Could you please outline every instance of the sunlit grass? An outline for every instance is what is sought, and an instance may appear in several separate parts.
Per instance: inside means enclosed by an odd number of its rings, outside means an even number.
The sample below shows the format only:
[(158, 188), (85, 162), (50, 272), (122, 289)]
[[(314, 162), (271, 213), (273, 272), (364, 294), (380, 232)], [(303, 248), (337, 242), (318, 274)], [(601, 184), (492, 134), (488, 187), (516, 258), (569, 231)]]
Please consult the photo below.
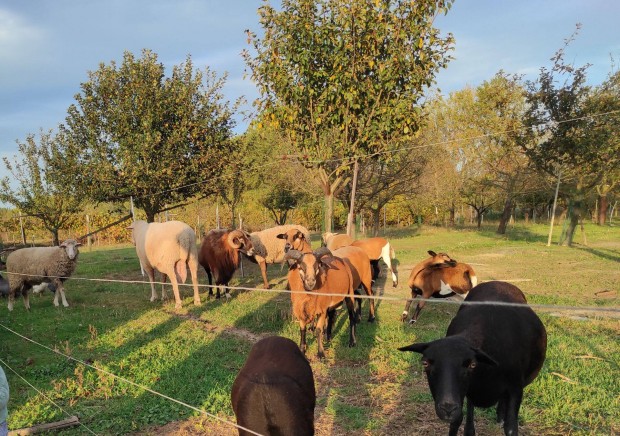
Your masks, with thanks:
[[(54, 308), (51, 293), (31, 296), (32, 311), (26, 312), (20, 300), (12, 313), (0, 308), (0, 323), (51, 348), (193, 406), (233, 421), (229, 389), (254, 340), (263, 335), (278, 334), (299, 341), (298, 326), (291, 315), (289, 295), (270, 292), (233, 291), (231, 301), (206, 299), (206, 288), (201, 288), (203, 306), (193, 306), (190, 287), (182, 287), (184, 306), (177, 314), (169, 290), (167, 302), (150, 302), (150, 286), (143, 283), (115, 283), (81, 280), (77, 277), (144, 281), (132, 246), (108, 250), (82, 251), (75, 278), (66, 283), (69, 308)], [(357, 327), (358, 347), (348, 348), (348, 322), (344, 313), (338, 317), (333, 340), (326, 345), (327, 359), (317, 360), (314, 333), (308, 332), (309, 355), (319, 396), (316, 415), (333, 417), (333, 433), (396, 434), (405, 427), (414, 430), (424, 421), (424, 435), (448, 430), (434, 415), (431, 398), (416, 354), (397, 352), (396, 347), (442, 337), (458, 306), (443, 304), (427, 304), (416, 326), (404, 325), (398, 320), (405, 301), (379, 301), (376, 323), (366, 323), (368, 306), (365, 302), (363, 321)], [(620, 284), (620, 229), (587, 225), (588, 246), (577, 244), (572, 248), (546, 245), (546, 225), (516, 226), (510, 227), (507, 236), (495, 235), (494, 228), (445, 230), (430, 227), (392, 230), (387, 234), (397, 252), (400, 283), (397, 289), (380, 277), (374, 291), (389, 297), (407, 298), (406, 280), (412, 265), (426, 256), (426, 250), (445, 251), (459, 260), (473, 264), (480, 280), (514, 280), (533, 304), (618, 308)], [(578, 312), (551, 308), (538, 311), (550, 336), (547, 359), (540, 375), (526, 390), (519, 418), (530, 434), (611, 434), (620, 431), (620, 321), (608, 313)], [(80, 415), (80, 421), (98, 434), (125, 434), (197, 416), (197, 412), (30, 343), (0, 328), (0, 355), (12, 368), (70, 413)], [(10, 381), (9, 428), (14, 429), (66, 418), (62, 412), (4, 368)], [(250, 287), (263, 284), (257, 266), (244, 262), (245, 277), (236, 276), (233, 284)], [(477, 421), (488, 435), (502, 432), (493, 422), (494, 411), (477, 412)], [(270, 265), (268, 273), (274, 288), (284, 289), (286, 270)], [(86, 430), (76, 426), (62, 434), (83, 434)], [(203, 271), (200, 283), (207, 283)], [(582, 241), (578, 230), (575, 240)]]

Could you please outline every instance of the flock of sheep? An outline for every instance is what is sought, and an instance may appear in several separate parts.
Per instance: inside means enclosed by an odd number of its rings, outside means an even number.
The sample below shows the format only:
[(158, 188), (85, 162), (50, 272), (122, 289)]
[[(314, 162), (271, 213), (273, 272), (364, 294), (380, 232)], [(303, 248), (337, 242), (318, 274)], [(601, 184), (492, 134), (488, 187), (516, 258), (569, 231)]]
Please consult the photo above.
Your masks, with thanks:
[[(198, 248), (195, 232), (186, 224), (178, 221), (159, 223), (134, 222), (130, 227), (141, 266), (149, 277), (152, 302), (157, 299), (154, 283), (156, 270), (171, 281), (177, 310), (182, 307), (178, 284), (185, 282), (189, 274), (192, 281), (195, 305), (201, 304), (198, 288), (198, 264), (205, 268), (210, 286), (214, 280), (218, 299), (221, 287), (228, 298), (227, 286), (244, 256), (259, 265), (264, 287), (269, 288), (266, 264), (286, 263), (293, 313), (300, 326), (299, 347), (288, 339), (275, 336), (264, 339), (255, 344), (233, 385), (231, 399), (241, 434), (249, 434), (243, 428), (262, 434), (314, 434), (314, 410), (316, 399), (312, 369), (305, 357), (307, 327), (313, 328), (317, 341), (319, 358), (325, 357), (323, 341), (330, 340), (338, 308), (345, 303), (349, 321), (349, 347), (356, 346), (355, 327), (361, 321), (362, 301), (359, 292), (363, 291), (369, 299), (369, 322), (375, 321), (375, 305), (372, 286), (379, 273), (378, 261), (383, 260), (391, 273), (393, 285), (397, 286), (398, 278), (392, 264), (395, 254), (392, 245), (383, 237), (355, 241), (345, 235), (327, 233), (323, 235), (323, 246), (315, 250), (311, 248), (308, 230), (301, 226), (280, 226), (254, 233), (237, 230), (212, 230), (205, 234)], [(524, 387), (532, 382), (542, 367), (546, 351), (546, 331), (541, 321), (527, 305), (524, 294), (512, 284), (494, 281), (479, 284), (472, 266), (458, 262), (445, 253), (429, 252), (429, 257), (413, 267), (408, 282), (412, 294), (401, 317), (402, 321), (407, 321), (411, 302), (418, 296), (422, 296), (410, 321), (416, 323), (426, 298), (460, 294), (465, 300), (448, 328), (446, 337), (433, 342), (412, 344), (398, 349), (420, 353), (438, 417), (450, 424), (449, 435), (456, 435), (463, 419), (463, 402), (467, 398), (465, 434), (475, 434), (473, 419), (474, 407), (490, 407), (497, 404), (497, 421), (502, 422), (506, 435), (518, 435), (518, 415)], [(28, 290), (47, 285), (55, 289), (54, 303), (57, 307), (59, 294), (64, 307), (68, 306), (63, 285), (76, 268), (79, 242), (67, 239), (58, 247), (35, 247), (16, 250), (7, 256), (8, 308), (13, 309), (15, 294), (22, 293), (25, 306), (29, 310)]]

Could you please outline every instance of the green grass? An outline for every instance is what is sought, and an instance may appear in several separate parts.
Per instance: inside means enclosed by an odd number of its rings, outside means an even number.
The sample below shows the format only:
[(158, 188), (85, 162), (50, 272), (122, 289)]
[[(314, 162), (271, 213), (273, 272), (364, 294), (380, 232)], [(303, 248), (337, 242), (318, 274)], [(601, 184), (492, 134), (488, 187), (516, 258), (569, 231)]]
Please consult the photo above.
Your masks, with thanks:
[[(298, 341), (298, 326), (292, 318), (288, 294), (250, 291), (234, 292), (232, 301), (206, 300), (206, 290), (202, 288), (203, 306), (193, 307), (190, 287), (183, 288), (184, 306), (177, 314), (168, 289), (168, 301), (151, 303), (149, 284), (98, 282), (78, 278), (93, 278), (143, 281), (133, 246), (82, 252), (74, 278), (66, 283), (69, 308), (54, 308), (51, 293), (30, 296), (32, 309), (27, 313), (19, 299), (12, 314), (0, 307), (0, 322), (21, 335), (131, 381), (234, 422), (230, 401), (230, 387), (254, 340), (260, 335), (277, 334)], [(448, 427), (436, 418), (417, 354), (397, 352), (396, 347), (441, 337), (458, 307), (444, 304), (427, 304), (414, 328), (398, 322), (405, 301), (378, 301), (376, 324), (366, 323), (367, 303), (364, 307), (364, 320), (357, 328), (358, 347), (348, 348), (347, 319), (342, 315), (337, 318), (334, 338), (326, 347), (327, 359), (316, 360), (316, 341), (310, 332), (308, 356), (314, 371), (318, 395), (317, 434), (351, 434), (445, 433)], [(546, 245), (546, 225), (512, 226), (506, 236), (495, 235), (494, 228), (448, 230), (428, 227), (392, 230), (387, 235), (397, 251), (400, 285), (394, 289), (384, 270), (374, 290), (388, 297), (407, 297), (406, 280), (413, 264), (426, 257), (426, 250), (445, 251), (458, 260), (473, 264), (480, 280), (511, 280), (525, 292), (531, 304), (618, 308), (620, 285), (620, 228), (586, 225), (588, 246), (577, 244), (572, 248)], [(537, 379), (526, 389), (519, 419), (528, 434), (612, 434), (620, 431), (620, 323), (617, 312), (578, 312), (554, 308), (537, 310), (548, 331), (549, 342), (545, 366)], [(0, 358), (43, 393), (98, 434), (157, 433), (158, 426), (177, 421), (196, 422), (196, 426), (215, 427), (234, 435), (232, 426), (197, 420), (199, 413), (28, 342), (0, 327)], [(9, 428), (14, 429), (63, 419), (67, 416), (5, 367), (10, 383)], [(477, 411), (476, 424), (483, 434), (502, 434), (493, 421), (494, 411)], [(235, 285), (254, 287), (263, 283), (255, 265), (244, 263), (245, 277), (235, 276)], [(274, 288), (285, 288), (285, 271), (270, 265), (268, 273)], [(84, 428), (77, 427), (61, 432), (70, 435), (87, 433)], [(200, 272), (201, 283), (207, 283), (204, 273)], [(583, 242), (580, 231), (574, 240)]]

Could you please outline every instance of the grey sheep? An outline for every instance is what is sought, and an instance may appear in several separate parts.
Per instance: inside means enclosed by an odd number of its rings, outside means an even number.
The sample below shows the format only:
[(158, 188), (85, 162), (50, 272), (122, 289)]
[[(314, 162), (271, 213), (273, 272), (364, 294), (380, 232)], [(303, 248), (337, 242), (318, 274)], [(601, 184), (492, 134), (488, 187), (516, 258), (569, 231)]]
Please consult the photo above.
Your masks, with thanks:
[(265, 289), (269, 289), (269, 284), (266, 273), (266, 264), (283, 263), (285, 254), (284, 248), (286, 241), (277, 237), (277, 235), (285, 233), (291, 229), (298, 229), (303, 233), (307, 241), (310, 241), (309, 231), (304, 227), (300, 225), (282, 225), (251, 233), (250, 237), (254, 250), (254, 255), (248, 258), (259, 265), (263, 279)]
[(58, 297), (61, 296), (63, 306), (68, 307), (63, 284), (72, 274), (75, 270), (79, 252), (78, 248), (81, 244), (77, 240), (69, 239), (63, 242), (57, 247), (32, 247), (19, 249), (9, 254), (6, 261), (9, 287), (8, 310), (12, 311), (16, 292), (21, 292), (26, 309), (30, 309), (28, 291), (35, 286), (45, 282), (52, 283), (56, 289), (54, 301), (54, 306), (59, 306)]

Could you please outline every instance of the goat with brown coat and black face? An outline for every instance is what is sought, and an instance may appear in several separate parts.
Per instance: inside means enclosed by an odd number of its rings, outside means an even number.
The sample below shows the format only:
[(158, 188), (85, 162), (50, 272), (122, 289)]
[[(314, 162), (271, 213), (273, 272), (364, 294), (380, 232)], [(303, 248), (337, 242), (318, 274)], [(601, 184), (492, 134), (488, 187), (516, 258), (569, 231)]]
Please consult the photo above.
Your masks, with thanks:
[[(353, 281), (353, 287), (356, 294), (361, 286), (369, 297), (373, 297), (371, 264), (369, 259), (364, 250), (360, 247), (344, 246), (336, 250), (331, 250), (332, 255), (345, 261), (351, 270)], [(302, 232), (292, 229), (276, 236), (280, 239), (284, 239), (286, 242), (284, 246), (285, 251), (292, 249), (307, 253), (313, 252), (311, 246), (305, 235)], [(375, 319), (375, 303), (374, 298), (369, 298), (369, 315), (368, 322), (373, 322)], [(362, 298), (356, 298), (358, 305), (356, 313), (357, 321), (361, 320), (361, 314)]]
[(449, 435), (456, 436), (463, 419), (463, 400), (467, 397), (467, 411), (464, 435), (475, 435), (474, 420), (474, 407), (490, 407), (496, 404), (497, 422), (503, 422), (505, 435), (517, 436), (518, 432), (518, 415), (523, 396), (524, 387), (531, 383), (541, 370), (546, 356), (547, 338), (545, 327), (532, 309), (528, 307), (525, 295), (515, 286), (506, 282), (493, 281), (483, 283), (472, 289), (448, 327), (446, 337), (427, 343), (418, 343), (403, 347), (398, 350), (421, 353), (423, 366), (434, 401), (437, 415), (442, 420), (450, 423)]
[[(325, 330), (326, 340), (330, 341), (337, 308), (345, 301), (349, 318), (349, 347), (356, 345), (355, 332), (356, 316), (355, 312), (353, 280), (350, 268), (342, 259), (333, 256), (327, 248), (322, 247), (311, 253), (305, 253), (295, 250), (289, 250), (284, 258), (290, 265), (288, 274), (289, 288), (292, 292), (291, 297), (294, 314), (299, 321), (300, 329), (300, 349), (305, 355), (306, 349), (306, 327), (314, 322), (314, 329), (318, 345), (318, 357), (322, 359), (325, 355), (323, 343), (323, 331)], [(332, 295), (316, 295), (316, 293), (321, 293)]]
[[(240, 261), (239, 252), (251, 256), (253, 253), (253, 247), (248, 233), (241, 230), (210, 230), (203, 238), (198, 255), (198, 262), (202, 265), (206, 272), (208, 277), (209, 285), (212, 285), (212, 273), (215, 277), (215, 283), (217, 287), (216, 298), (220, 298), (220, 287), (224, 287), (225, 291), (225, 295), (228, 299), (230, 296), (226, 287), (234, 274), (235, 270), (239, 267)], [(208, 295), (213, 295), (213, 291), (210, 287)]]
[[(239, 425), (257, 433), (265, 435), (269, 434), (309, 436), (314, 434), (314, 411), (316, 403), (316, 394), (312, 369), (308, 361), (294, 342), (287, 338), (276, 336), (272, 336), (260, 340), (252, 347), (245, 364), (238, 374), (233, 384), (231, 394), (232, 406)], [(239, 428), (239, 435), (251, 434)]]

